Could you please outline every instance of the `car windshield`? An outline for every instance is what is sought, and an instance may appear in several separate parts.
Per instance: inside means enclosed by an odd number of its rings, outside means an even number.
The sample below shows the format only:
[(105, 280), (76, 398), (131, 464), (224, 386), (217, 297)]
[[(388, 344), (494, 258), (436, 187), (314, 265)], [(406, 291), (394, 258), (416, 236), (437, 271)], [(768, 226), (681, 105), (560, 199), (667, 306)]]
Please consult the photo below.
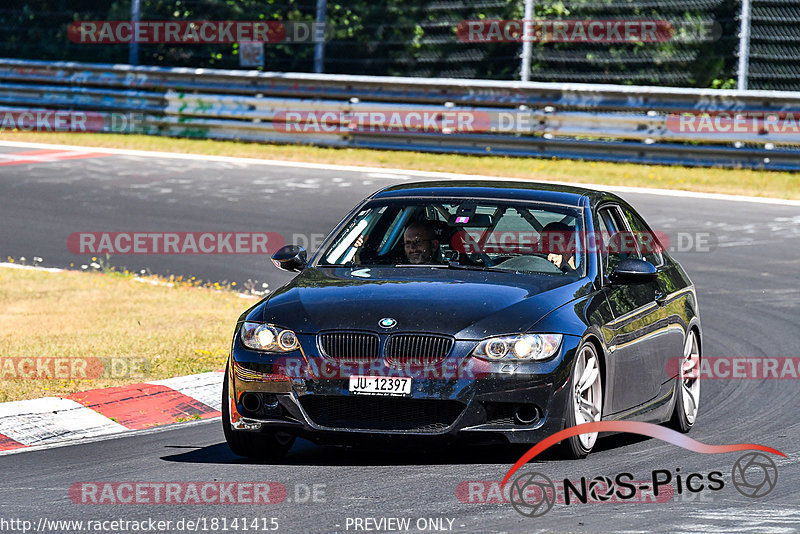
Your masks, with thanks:
[(317, 259), (318, 266), (358, 266), (391, 265), (399, 267), (430, 266), (459, 269), (499, 270), (517, 272), (545, 273), (564, 276), (583, 276), (585, 269), (585, 249), (582, 245), (582, 216), (579, 209), (542, 204), (460, 199), (456, 200), (411, 200), (373, 201), (367, 204), (345, 223)]

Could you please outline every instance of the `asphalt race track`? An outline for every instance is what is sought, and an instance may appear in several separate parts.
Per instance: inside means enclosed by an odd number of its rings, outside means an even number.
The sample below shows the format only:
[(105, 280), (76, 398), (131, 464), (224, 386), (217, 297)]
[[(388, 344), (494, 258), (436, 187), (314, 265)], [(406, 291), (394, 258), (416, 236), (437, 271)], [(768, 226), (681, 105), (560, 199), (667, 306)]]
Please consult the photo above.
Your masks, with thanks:
[[(550, 453), (526, 466), (557, 480), (631, 472), (637, 480), (648, 480), (653, 470), (665, 469), (674, 474), (724, 472), (725, 487), (718, 491), (685, 492), (666, 502), (619, 502), (557, 504), (543, 517), (525, 518), (509, 504), (460, 502), (455, 492), (461, 481), (499, 481), (523, 451), (490, 446), (348, 449), (321, 447), (299, 440), (285, 461), (275, 464), (252, 464), (233, 456), (225, 444), (219, 420), (132, 433), (125, 437), (0, 456), (0, 518), (46, 519), (196, 520), (200, 518), (277, 518), (280, 532), (357, 532), (354, 518), (410, 518), (413, 533), (420, 518), (430, 533), (437, 517), (454, 532), (621, 531), (694, 532), (795, 532), (800, 530), (800, 404), (797, 379), (730, 379), (703, 380), (699, 421), (689, 436), (706, 444), (759, 443), (782, 451), (787, 458), (774, 457), (779, 482), (768, 496), (756, 500), (742, 495), (731, 485), (731, 468), (741, 453), (698, 454), (659, 440), (628, 436), (605, 437), (585, 461), (562, 461)], [(379, 173), (111, 155), (26, 163), (15, 155), (25, 150), (0, 145), (0, 173), (0, 258), (42, 256), (45, 266), (60, 267), (90, 263), (90, 255), (73, 255), (67, 248), (67, 237), (74, 232), (148, 231), (218, 231), (278, 232), (289, 242), (296, 235), (304, 239), (327, 232), (361, 198), (381, 187), (414, 177)], [(800, 208), (759, 203), (685, 198), (647, 194), (624, 194), (655, 228), (687, 243), (691, 236), (710, 239), (711, 246), (673, 252), (697, 285), (704, 331), (704, 357), (800, 357)], [(270, 505), (127, 504), (91, 505), (73, 503), (68, 493), (71, 484), (88, 481), (275, 481), (287, 487), (287, 499)], [(291, 277), (276, 270), (263, 255), (130, 255), (111, 258), (115, 267), (241, 283), (254, 278), (274, 289)], [(309, 492), (317, 484), (316, 503)]]

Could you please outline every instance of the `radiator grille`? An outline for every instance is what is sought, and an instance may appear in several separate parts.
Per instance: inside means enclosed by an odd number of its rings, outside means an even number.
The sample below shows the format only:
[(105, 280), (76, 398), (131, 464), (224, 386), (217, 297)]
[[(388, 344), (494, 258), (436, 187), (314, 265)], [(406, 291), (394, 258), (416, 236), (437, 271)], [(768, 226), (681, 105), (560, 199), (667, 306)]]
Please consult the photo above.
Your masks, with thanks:
[(328, 332), (319, 335), (320, 347), (324, 356), (338, 361), (355, 362), (370, 362), (376, 359), (379, 354), (379, 337), (375, 334), (355, 332)]
[(397, 334), (389, 337), (384, 348), (384, 356), (388, 364), (395, 366), (404, 366), (431, 365), (439, 362), (447, 356), (453, 345), (453, 339), (449, 337), (418, 334)]
[(454, 424), (465, 408), (464, 404), (456, 401), (448, 400), (415, 399), (365, 396), (338, 396), (308, 395), (300, 398), (301, 404), (311, 420), (318, 425), (330, 428), (342, 428), (372, 430), (405, 431), (428, 433), (442, 432)]

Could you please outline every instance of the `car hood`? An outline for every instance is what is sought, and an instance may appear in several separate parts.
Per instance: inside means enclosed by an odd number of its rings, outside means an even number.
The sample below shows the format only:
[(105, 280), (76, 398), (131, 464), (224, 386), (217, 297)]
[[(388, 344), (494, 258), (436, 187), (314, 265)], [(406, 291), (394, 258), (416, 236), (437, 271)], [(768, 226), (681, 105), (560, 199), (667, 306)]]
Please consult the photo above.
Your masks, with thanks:
[[(590, 287), (588, 280), (565, 276), (488, 272), (415, 267), (411, 268), (384, 267), (362, 268), (307, 268), (290, 283), (276, 291), (262, 306), (262, 320), (304, 333), (312, 333), (332, 329), (353, 329), (386, 333), (401, 332), (426, 332), (452, 335), (459, 339), (479, 339), (492, 335), (527, 331), (536, 322), (555, 309), (587, 293)], [(381, 328), (378, 323), (382, 318), (394, 318), (396, 326), (390, 329)], [(259, 315), (256, 308), (250, 317)]]

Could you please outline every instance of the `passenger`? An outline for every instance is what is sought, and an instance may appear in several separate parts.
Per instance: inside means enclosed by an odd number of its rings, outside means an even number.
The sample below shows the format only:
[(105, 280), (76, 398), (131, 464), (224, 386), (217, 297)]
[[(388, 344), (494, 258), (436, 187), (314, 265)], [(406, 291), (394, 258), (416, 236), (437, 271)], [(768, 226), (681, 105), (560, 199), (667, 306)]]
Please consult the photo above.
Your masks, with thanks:
[(548, 254), (547, 259), (559, 268), (563, 273), (568, 273), (576, 270), (575, 245), (575, 241), (574, 230), (564, 223), (558, 222), (553, 222), (546, 225), (541, 232), (541, 237), (544, 249)]

